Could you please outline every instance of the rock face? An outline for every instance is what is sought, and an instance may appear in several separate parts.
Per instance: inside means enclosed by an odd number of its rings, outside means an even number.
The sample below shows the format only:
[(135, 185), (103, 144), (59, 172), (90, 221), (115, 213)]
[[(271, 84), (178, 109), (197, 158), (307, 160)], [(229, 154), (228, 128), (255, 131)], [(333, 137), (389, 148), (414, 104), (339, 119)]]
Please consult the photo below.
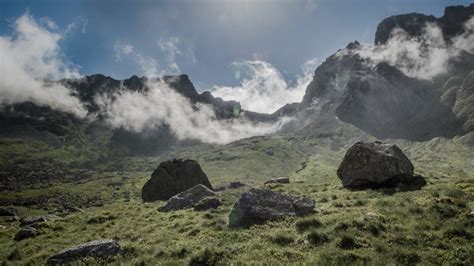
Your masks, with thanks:
[(433, 23), (440, 27), (446, 40), (447, 39), (464, 32), (464, 23), (474, 15), (474, 3), (466, 7), (464, 6), (450, 6), (446, 8), (442, 17), (438, 18), (421, 14), (414, 13), (392, 16), (385, 19), (378, 25), (375, 37), (375, 44), (379, 45), (387, 42), (393, 29), (400, 28), (407, 32), (411, 36), (420, 36), (426, 23)]
[(401, 182), (408, 183), (413, 179), (414, 166), (410, 161), (396, 145), (388, 144), (376, 141), (377, 142), (358, 142), (351, 147), (345, 155), (337, 171), (337, 175), (341, 180), (344, 187), (351, 188), (377, 187), (384, 186), (392, 186)]
[(206, 205), (206, 203), (200, 201), (206, 200), (210, 197), (212, 198), (216, 196), (216, 193), (205, 186), (200, 184), (193, 187), (170, 198), (163, 207), (158, 210), (164, 212), (170, 211), (177, 210), (194, 207), (198, 205)]
[(277, 220), (289, 216), (303, 216), (312, 212), (314, 208), (315, 204), (314, 200), (304, 197), (296, 197), (279, 193), (266, 189), (251, 188), (249, 191), (242, 194), (238, 202), (234, 206), (229, 216), (229, 227), (234, 228), (241, 227), (246, 228), (254, 224), (261, 224), (271, 220)]
[(219, 207), (221, 203), (219, 199), (215, 198), (204, 198), (195, 205), (194, 208), (195, 211), (203, 211), (211, 209), (215, 209)]
[(201, 184), (211, 189), (213, 189), (206, 175), (202, 170), (199, 164), (195, 160), (190, 160), (174, 159), (176, 160), (166, 161), (161, 163), (151, 176), (151, 179), (142, 187), (142, 199), (146, 202), (151, 202), (159, 200), (168, 200), (173, 196), (190, 188), (199, 184)]
[(97, 258), (101, 258), (113, 256), (121, 254), (123, 250), (117, 242), (111, 239), (105, 239), (101, 240), (97, 240), (85, 243), (75, 247), (69, 248), (49, 257), (47, 263), (51, 265), (62, 265), (67, 264), (74, 261), (83, 259), (89, 257)]
[(32, 227), (28, 226), (23, 228), (15, 235), (14, 240), (19, 241), (27, 238), (31, 238), (37, 236), (38, 234), (38, 230)]

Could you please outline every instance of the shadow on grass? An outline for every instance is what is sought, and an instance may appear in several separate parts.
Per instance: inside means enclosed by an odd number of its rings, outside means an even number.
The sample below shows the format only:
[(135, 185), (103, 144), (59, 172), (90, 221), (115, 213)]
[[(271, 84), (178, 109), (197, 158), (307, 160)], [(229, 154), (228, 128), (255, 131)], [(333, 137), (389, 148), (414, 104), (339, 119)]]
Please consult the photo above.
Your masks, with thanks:
[(421, 190), (427, 183), (424, 176), (419, 175), (415, 175), (409, 180), (396, 180), (399, 182), (389, 182), (385, 184), (375, 184), (364, 186), (360, 186), (356, 188), (349, 188), (350, 190), (355, 191), (359, 191), (369, 189), (375, 190), (387, 195), (392, 195), (398, 192), (403, 192)]

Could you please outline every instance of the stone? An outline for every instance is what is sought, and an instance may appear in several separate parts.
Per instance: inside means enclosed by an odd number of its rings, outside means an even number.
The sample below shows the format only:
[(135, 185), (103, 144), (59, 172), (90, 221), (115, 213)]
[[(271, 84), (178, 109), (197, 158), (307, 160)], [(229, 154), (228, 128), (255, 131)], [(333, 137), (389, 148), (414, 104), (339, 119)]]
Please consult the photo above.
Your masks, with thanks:
[(212, 187), (206, 175), (202, 170), (199, 164), (195, 160), (190, 160), (174, 159), (176, 160), (166, 161), (161, 163), (151, 176), (151, 177), (142, 188), (142, 198), (144, 202), (151, 202), (159, 200), (167, 200), (177, 194), (195, 186), (201, 184), (212, 190)]
[(197, 211), (203, 211), (211, 209), (215, 209), (219, 207), (221, 203), (219, 199), (213, 197), (209, 197), (203, 199), (194, 206), (194, 210)]
[(358, 142), (348, 149), (337, 171), (337, 175), (341, 180), (344, 187), (349, 188), (381, 187), (386, 186), (388, 187), (397, 185), (399, 183), (409, 183), (414, 180), (414, 167), (410, 160), (403, 153), (398, 146), (391, 144), (386, 144), (379, 141), (373, 142)]
[(277, 177), (279, 178), (274, 178), (266, 181), (264, 184), (277, 183), (282, 184), (286, 184), (290, 183), (289, 177)]
[(27, 217), (23, 217), (20, 221), (20, 225), (23, 226), (32, 225), (47, 222), (47, 218), (44, 216), (29, 216)]
[(48, 265), (61, 265), (65, 264), (90, 257), (95, 258), (102, 258), (119, 255), (124, 251), (120, 246), (115, 240), (109, 239), (102, 239), (89, 242), (73, 247), (64, 250), (60, 252), (49, 257), (47, 261)]
[(163, 207), (159, 208), (159, 211), (165, 212), (195, 207), (200, 201), (208, 197), (215, 197), (216, 193), (203, 185), (200, 184), (193, 187), (170, 198)]
[(17, 210), (13, 208), (0, 208), (0, 216), (13, 216), (11, 217), (17, 216)]
[(229, 227), (234, 228), (247, 228), (252, 225), (264, 223), (268, 221), (277, 220), (290, 216), (303, 216), (313, 212), (315, 204), (314, 200), (306, 197), (296, 197), (276, 192), (266, 189), (253, 188), (242, 194), (229, 215)]
[(36, 237), (38, 234), (38, 230), (30, 226), (27, 226), (23, 228), (15, 235), (14, 240), (19, 241), (28, 238)]

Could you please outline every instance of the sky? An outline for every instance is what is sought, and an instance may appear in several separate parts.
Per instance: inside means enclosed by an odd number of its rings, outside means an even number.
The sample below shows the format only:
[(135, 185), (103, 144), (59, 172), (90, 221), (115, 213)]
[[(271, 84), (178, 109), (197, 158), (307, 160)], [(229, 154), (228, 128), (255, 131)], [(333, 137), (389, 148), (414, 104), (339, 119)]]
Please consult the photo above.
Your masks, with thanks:
[(160, 74), (187, 73), (199, 91), (211, 89), (215, 86), (239, 86), (243, 77), (242, 66), (253, 69), (255, 61), (270, 66), (288, 84), (297, 83), (306, 62), (321, 62), (328, 56), (355, 40), (372, 44), (377, 24), (384, 18), (392, 15), (413, 12), (442, 16), (444, 7), (451, 5), (468, 5), (472, 1), (420, 0), (305, 0), (295, 1), (219, 0), (135, 1), (113, 0), (0, 0), (0, 35), (12, 35), (14, 21), (26, 13), (42, 23), (48, 23), (63, 36), (59, 42), (61, 55), (77, 67), (81, 75), (100, 73), (119, 79), (127, 78), (135, 74), (140, 76), (150, 74), (146, 71), (151, 68)]

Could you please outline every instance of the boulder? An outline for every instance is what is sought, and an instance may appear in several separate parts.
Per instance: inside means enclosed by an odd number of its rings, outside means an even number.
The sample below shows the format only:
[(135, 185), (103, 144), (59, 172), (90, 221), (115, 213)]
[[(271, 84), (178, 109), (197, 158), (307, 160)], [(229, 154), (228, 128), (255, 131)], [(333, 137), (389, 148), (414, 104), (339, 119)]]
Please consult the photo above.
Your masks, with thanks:
[(266, 181), (264, 184), (277, 183), (282, 184), (286, 184), (290, 183), (289, 177), (277, 177), (279, 178), (274, 178)]
[(103, 239), (89, 242), (70, 248), (64, 250), (56, 254), (49, 257), (47, 261), (48, 265), (63, 265), (68, 264), (71, 262), (83, 259), (90, 257), (95, 258), (103, 258), (117, 255), (121, 254), (123, 250), (117, 242), (111, 239)]
[(20, 224), (21, 226), (25, 226), (30, 225), (30, 226), (41, 223), (47, 222), (47, 218), (44, 216), (27, 216), (29, 217), (24, 217), (20, 220)]
[(161, 163), (156, 170), (152, 173), (151, 177), (142, 188), (142, 198), (144, 202), (151, 202), (159, 200), (167, 200), (179, 193), (199, 184), (201, 184), (211, 189), (213, 189), (206, 175), (202, 170), (200, 166), (196, 161), (191, 160), (174, 159), (176, 160), (166, 161)]
[(9, 216), (13, 217), (17, 216), (17, 210), (13, 208), (0, 208), (0, 216)]
[(296, 197), (276, 192), (266, 189), (253, 188), (246, 192), (243, 193), (229, 215), (229, 227), (234, 228), (242, 227), (243, 228), (247, 228), (254, 224), (261, 224), (273, 220), (278, 220), (288, 216), (303, 216), (312, 212), (314, 208), (315, 204), (314, 200), (306, 197)]
[(200, 201), (208, 197), (215, 197), (216, 193), (205, 186), (200, 184), (193, 187), (170, 198), (163, 207), (159, 208), (159, 211), (165, 212), (195, 207)]
[(197, 211), (203, 211), (211, 209), (217, 209), (220, 205), (221, 203), (219, 199), (212, 197), (203, 199), (194, 206), (194, 210)]
[(351, 147), (346, 153), (337, 171), (337, 175), (341, 180), (344, 187), (351, 188), (379, 187), (388, 186), (393, 186), (399, 183), (409, 183), (413, 181), (414, 167), (410, 160), (404, 154), (397, 145), (390, 144), (386, 144), (379, 141), (373, 142), (358, 142)]
[(14, 240), (19, 241), (27, 238), (31, 238), (37, 236), (38, 234), (38, 230), (30, 226), (27, 226), (23, 228), (15, 235)]

